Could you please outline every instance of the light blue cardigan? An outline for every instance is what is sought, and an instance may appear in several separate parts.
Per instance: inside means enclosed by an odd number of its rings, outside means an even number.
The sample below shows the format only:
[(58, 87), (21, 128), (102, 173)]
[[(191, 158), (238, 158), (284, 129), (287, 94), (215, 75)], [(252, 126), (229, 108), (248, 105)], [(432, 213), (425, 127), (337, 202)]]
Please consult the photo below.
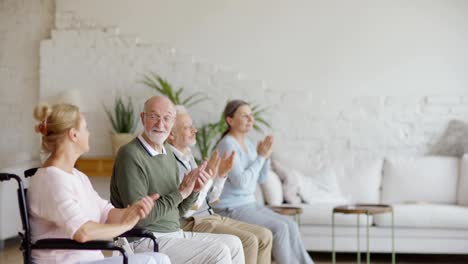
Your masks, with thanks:
[(263, 183), (266, 179), (270, 166), (270, 160), (266, 160), (262, 157), (257, 155), (256, 148), (250, 140), (246, 139), (245, 142), (248, 150), (248, 154), (243, 150), (241, 146), (233, 137), (226, 135), (220, 142), (217, 147), (218, 150), (221, 156), (226, 152), (230, 153), (235, 150), (236, 154), (233, 167), (229, 174), (222, 193), (220, 197), (220, 202), (214, 206), (217, 209), (233, 208), (256, 202), (255, 194), (257, 183)]

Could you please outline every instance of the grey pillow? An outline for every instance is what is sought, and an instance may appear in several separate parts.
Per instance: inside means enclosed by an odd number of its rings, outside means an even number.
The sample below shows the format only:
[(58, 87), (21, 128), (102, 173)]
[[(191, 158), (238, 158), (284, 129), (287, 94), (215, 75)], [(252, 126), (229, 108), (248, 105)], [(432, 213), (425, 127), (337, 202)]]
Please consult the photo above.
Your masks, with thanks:
[(429, 154), (433, 155), (448, 156), (462, 157), (464, 153), (468, 153), (468, 123), (458, 120), (451, 120), (444, 134), (432, 148)]

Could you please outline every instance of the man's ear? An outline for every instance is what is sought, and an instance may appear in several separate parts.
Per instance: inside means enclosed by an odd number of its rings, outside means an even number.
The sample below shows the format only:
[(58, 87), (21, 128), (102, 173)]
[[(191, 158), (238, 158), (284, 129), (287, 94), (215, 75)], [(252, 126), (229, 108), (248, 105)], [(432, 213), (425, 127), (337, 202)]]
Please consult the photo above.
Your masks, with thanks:
[(171, 142), (171, 143), (175, 141), (175, 137), (174, 132), (172, 129), (168, 137), (169, 142)]
[(140, 115), (141, 121), (144, 127), (145, 123), (144, 118), (145, 113), (143, 112), (141, 112)]
[(70, 130), (69, 128), (68, 135), (69, 137), (72, 142), (77, 142), (78, 138), (77, 137), (77, 130), (75, 128), (71, 128)]

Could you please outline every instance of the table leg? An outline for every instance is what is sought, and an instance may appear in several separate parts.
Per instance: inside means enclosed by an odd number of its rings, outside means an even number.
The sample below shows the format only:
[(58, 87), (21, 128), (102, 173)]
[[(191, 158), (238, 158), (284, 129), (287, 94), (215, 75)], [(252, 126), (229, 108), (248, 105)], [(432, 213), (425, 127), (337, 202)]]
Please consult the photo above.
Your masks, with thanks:
[(360, 216), (361, 215), (357, 214), (357, 264), (359, 264), (361, 263), (361, 259), (360, 244)]
[(392, 243), (392, 264), (395, 264), (396, 262), (395, 247), (394, 226), (394, 213), (392, 208), (391, 215), (391, 221)]
[(367, 258), (366, 263), (369, 264), (370, 264), (370, 256), (369, 239), (369, 216), (370, 215), (366, 214), (366, 240), (367, 252), (367, 256), (366, 256)]
[(335, 214), (333, 211), (332, 216), (332, 263), (334, 264), (336, 263), (335, 242)]

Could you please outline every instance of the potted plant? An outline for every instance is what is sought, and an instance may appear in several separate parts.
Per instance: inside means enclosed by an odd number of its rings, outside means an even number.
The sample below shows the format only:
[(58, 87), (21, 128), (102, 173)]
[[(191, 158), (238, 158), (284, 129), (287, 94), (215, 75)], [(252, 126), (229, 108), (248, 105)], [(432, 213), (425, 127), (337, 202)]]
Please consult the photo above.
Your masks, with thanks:
[(150, 73), (145, 75), (142, 83), (151, 88), (155, 90), (161, 94), (167, 96), (171, 100), (174, 105), (182, 105), (189, 108), (199, 103), (208, 99), (208, 97), (201, 92), (197, 92), (183, 99), (182, 99), (181, 95), (184, 90), (183, 86), (176, 90), (169, 82), (161, 77), (155, 73)]
[(113, 130), (112, 139), (112, 147), (113, 155), (115, 156), (119, 148), (123, 145), (131, 141), (135, 136), (133, 133), (135, 131), (137, 120), (134, 109), (133, 104), (130, 98), (128, 98), (127, 103), (126, 105), (121, 97), (116, 97), (114, 106), (112, 111), (104, 106), (105, 111), (111, 122)]

